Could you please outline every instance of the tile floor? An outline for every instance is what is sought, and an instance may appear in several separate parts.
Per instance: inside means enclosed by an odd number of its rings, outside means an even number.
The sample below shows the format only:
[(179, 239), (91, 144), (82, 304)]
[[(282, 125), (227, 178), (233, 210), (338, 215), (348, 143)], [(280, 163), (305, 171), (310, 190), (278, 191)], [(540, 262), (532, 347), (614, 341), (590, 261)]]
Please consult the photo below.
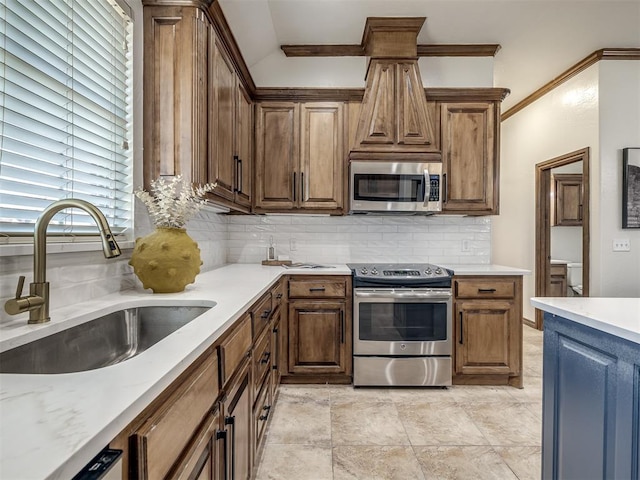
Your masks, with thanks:
[(257, 480), (331, 480), (496, 479), (540, 479), (541, 450), (542, 332), (524, 326), (524, 389), (509, 387), (455, 386), (445, 389), (355, 389), (350, 386), (282, 386), (257, 474)]

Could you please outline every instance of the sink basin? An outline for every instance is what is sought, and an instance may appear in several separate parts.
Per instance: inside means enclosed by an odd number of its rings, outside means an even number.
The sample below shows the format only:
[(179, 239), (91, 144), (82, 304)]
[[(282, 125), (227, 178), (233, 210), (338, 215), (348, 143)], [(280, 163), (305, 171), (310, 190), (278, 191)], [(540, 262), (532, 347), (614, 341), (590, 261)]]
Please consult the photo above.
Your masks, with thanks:
[(71, 373), (96, 369), (122, 362), (139, 354), (199, 316), (209, 310), (212, 306), (145, 306), (116, 311), (79, 325), (10, 350), (0, 353), (0, 373), (45, 374)]

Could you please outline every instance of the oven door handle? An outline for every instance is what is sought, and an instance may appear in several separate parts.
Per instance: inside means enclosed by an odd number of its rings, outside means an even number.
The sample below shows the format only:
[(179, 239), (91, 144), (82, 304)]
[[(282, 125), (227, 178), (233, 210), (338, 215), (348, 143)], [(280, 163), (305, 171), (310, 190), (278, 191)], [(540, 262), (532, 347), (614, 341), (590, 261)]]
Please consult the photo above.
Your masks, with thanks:
[(355, 291), (354, 296), (361, 298), (388, 298), (411, 299), (438, 299), (449, 300), (452, 296), (451, 292), (379, 292), (363, 292)]

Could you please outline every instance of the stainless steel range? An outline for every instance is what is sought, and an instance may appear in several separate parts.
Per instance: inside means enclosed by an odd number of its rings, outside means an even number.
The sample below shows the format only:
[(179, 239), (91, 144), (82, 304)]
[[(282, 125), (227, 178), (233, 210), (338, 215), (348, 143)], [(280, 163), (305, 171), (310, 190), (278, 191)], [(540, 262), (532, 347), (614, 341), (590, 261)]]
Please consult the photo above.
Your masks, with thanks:
[(354, 299), (354, 386), (442, 386), (451, 385), (452, 375), (452, 314), (451, 271), (433, 264), (348, 264), (353, 273)]

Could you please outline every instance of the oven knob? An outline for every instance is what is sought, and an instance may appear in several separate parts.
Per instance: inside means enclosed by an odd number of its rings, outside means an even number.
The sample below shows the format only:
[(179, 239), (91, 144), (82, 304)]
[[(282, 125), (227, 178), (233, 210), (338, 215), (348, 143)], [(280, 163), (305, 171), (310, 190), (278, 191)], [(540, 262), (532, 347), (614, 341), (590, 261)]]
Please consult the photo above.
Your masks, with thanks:
[(438, 275), (442, 274), (442, 269), (438, 267), (437, 269), (436, 267), (435, 274)]
[(366, 267), (364, 267), (362, 268), (360, 273), (364, 275), (365, 275), (369, 272), (368, 271)]
[(401, 350), (405, 350), (407, 347), (407, 345), (405, 344), (401, 344), (400, 346)]
[(424, 273), (427, 275), (431, 275), (432, 273), (432, 272), (431, 268), (427, 268)]
[(373, 275), (377, 275), (378, 273), (377, 269), (375, 267), (371, 270), (371, 274)]

